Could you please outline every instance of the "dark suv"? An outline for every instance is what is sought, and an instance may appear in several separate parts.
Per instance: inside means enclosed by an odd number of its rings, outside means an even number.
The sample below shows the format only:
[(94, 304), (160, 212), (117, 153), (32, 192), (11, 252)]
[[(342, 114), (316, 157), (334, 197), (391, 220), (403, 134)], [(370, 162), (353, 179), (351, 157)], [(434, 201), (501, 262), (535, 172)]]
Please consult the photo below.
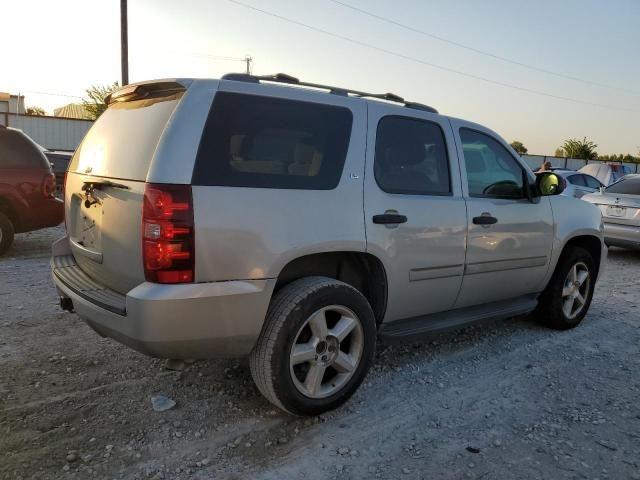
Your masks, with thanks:
[(64, 219), (63, 202), (54, 196), (56, 181), (49, 162), (45, 156), (33, 141), (19, 130), (0, 126), (0, 255), (11, 247), (15, 233), (21, 233), (58, 225)]

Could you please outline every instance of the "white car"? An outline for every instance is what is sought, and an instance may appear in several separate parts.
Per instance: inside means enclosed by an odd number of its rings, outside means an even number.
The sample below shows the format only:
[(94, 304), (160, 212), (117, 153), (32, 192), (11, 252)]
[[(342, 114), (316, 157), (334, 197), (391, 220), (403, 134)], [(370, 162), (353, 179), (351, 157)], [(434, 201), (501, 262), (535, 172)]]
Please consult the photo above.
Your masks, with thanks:
[(565, 182), (564, 189), (561, 195), (569, 196), (577, 198), (581, 198), (585, 195), (592, 193), (598, 192), (604, 185), (601, 181), (591, 175), (571, 170), (555, 169), (552, 171)]

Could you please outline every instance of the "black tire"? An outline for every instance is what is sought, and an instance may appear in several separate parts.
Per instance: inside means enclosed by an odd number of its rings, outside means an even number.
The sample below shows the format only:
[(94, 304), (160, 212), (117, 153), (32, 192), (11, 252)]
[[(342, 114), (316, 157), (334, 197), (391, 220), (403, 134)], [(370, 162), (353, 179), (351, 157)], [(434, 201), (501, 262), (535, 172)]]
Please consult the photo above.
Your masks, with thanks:
[[(539, 299), (539, 303), (534, 313), (535, 317), (544, 324), (551, 328), (559, 330), (566, 330), (576, 327), (582, 320), (588, 311), (592, 300), (596, 277), (596, 270), (594, 258), (587, 250), (579, 247), (574, 247), (561, 258), (547, 287)], [(563, 290), (566, 286), (569, 274), (575, 265), (585, 266), (589, 274), (589, 283), (584, 289), (582, 296), (585, 301), (581, 310), (572, 318), (568, 316), (563, 308)]]
[[(272, 403), (286, 412), (296, 415), (316, 415), (336, 408), (348, 400), (363, 381), (373, 361), (376, 341), (376, 325), (374, 315), (368, 302), (362, 293), (347, 284), (330, 278), (314, 276), (297, 280), (287, 285), (275, 295), (271, 302), (259, 340), (251, 354), (250, 363), (251, 374), (260, 392)], [(358, 363), (354, 366), (351, 375), (338, 390), (323, 398), (312, 398), (304, 394), (295, 384), (293, 368), (290, 364), (290, 356), (294, 344), (312, 315), (325, 307), (333, 306), (345, 308), (354, 313), (362, 329), (358, 328), (358, 345), (362, 345)], [(320, 382), (328, 376), (323, 370)], [(327, 367), (326, 372), (332, 372), (331, 367)], [(338, 354), (342, 347), (338, 342)], [(328, 383), (334, 382), (330, 378)]]
[(9, 218), (4, 212), (0, 212), (0, 255), (4, 254), (11, 246), (13, 242), (15, 230), (13, 224)]

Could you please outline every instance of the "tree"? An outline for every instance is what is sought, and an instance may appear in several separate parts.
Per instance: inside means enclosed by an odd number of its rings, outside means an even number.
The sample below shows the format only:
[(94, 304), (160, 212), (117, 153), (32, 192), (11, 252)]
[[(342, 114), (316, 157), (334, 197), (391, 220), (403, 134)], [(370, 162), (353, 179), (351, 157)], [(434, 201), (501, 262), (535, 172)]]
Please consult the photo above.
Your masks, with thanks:
[(34, 115), (41, 116), (46, 115), (46, 113), (44, 109), (36, 106), (26, 107), (26, 114), (30, 115)]
[(555, 151), (554, 156), (557, 157), (565, 157), (565, 153), (562, 147), (558, 147)]
[(597, 160), (613, 162), (636, 163), (640, 163), (640, 158), (633, 156), (630, 154), (610, 154), (612, 155), (606, 154), (608, 155), (599, 155)]
[(90, 119), (95, 120), (106, 110), (107, 106), (104, 101), (105, 97), (119, 88), (119, 84), (117, 81), (110, 85), (93, 85), (88, 89), (86, 90), (87, 98), (82, 99), (82, 104), (88, 114)]
[(522, 142), (515, 140), (517, 141), (514, 141), (510, 144), (515, 151), (520, 155), (527, 154), (528, 150), (524, 145)]
[(585, 137), (581, 140), (572, 138), (565, 140), (561, 147), (562, 151), (566, 157), (590, 160), (597, 159), (598, 155), (595, 149), (599, 146)]

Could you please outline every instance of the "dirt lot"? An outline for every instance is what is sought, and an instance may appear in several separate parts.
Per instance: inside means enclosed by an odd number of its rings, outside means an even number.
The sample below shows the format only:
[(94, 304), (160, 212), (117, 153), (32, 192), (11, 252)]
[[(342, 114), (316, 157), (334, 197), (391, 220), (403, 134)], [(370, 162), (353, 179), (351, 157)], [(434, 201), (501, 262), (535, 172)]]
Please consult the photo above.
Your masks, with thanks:
[[(60, 312), (49, 275), (49, 243), (63, 233), (59, 228), (18, 236), (13, 250), (0, 260), (0, 478), (232, 479), (418, 478), (547, 479), (576, 478), (640, 479), (640, 317), (637, 280), (640, 269), (640, 254), (612, 249), (608, 269), (599, 285), (589, 315), (578, 329), (560, 333), (546, 330), (527, 318), (517, 318), (436, 336), (421, 345), (379, 346), (376, 364), (363, 387), (347, 405), (337, 411), (315, 419), (295, 419), (282, 414), (260, 397), (250, 378), (246, 361), (199, 362), (179, 372), (166, 370), (162, 361), (147, 358), (95, 333), (73, 314)], [(178, 402), (173, 410), (154, 413), (149, 398), (160, 393)]]

